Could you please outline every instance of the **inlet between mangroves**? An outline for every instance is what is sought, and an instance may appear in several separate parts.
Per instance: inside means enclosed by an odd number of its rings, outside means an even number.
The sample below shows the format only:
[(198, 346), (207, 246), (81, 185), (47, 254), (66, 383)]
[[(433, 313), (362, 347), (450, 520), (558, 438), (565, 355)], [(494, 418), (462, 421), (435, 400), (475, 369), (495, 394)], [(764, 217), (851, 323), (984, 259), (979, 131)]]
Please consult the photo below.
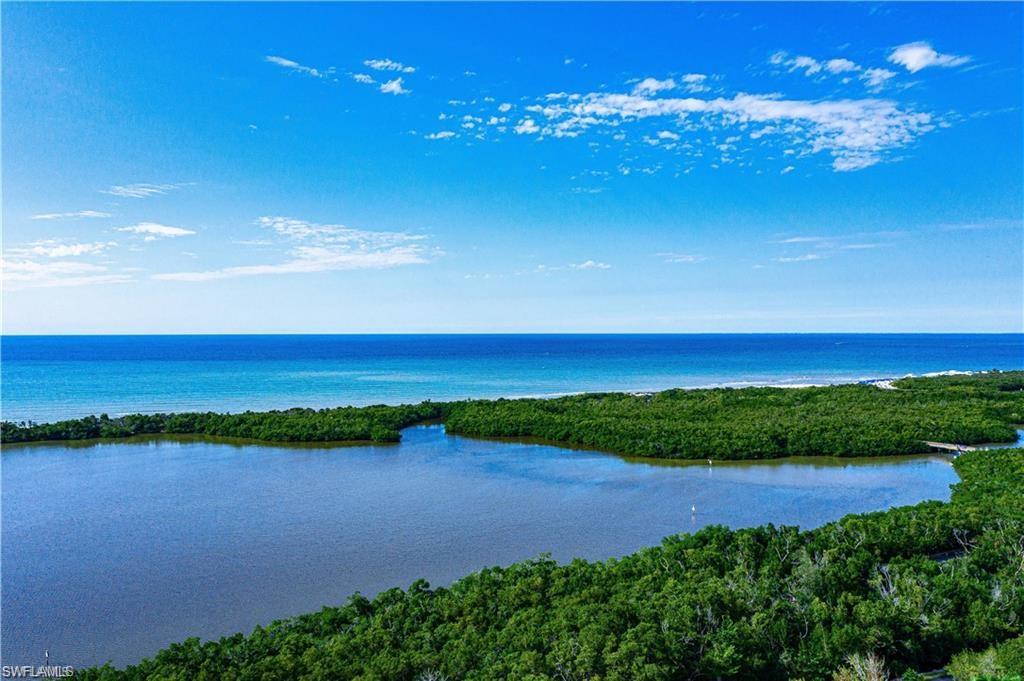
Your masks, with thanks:
[(442, 424), (405, 429), (400, 445), (343, 447), (236, 444), (172, 438), (81, 445), (45, 444), (11, 448), (3, 457), (3, 659), (33, 662), (45, 654), (60, 664), (132, 663), (186, 637), (215, 638), (344, 601), (355, 591), (368, 595), (423, 578), (437, 587), (488, 565), (503, 565), (547, 553), (557, 560), (602, 559), (628, 554), (670, 535), (720, 523), (735, 528), (771, 523), (814, 527), (849, 514), (912, 504), (928, 499), (947, 500), (956, 475), (946, 456), (857, 459), (810, 458), (708, 464), (627, 460), (613, 455), (537, 444), (480, 440), (446, 434)]

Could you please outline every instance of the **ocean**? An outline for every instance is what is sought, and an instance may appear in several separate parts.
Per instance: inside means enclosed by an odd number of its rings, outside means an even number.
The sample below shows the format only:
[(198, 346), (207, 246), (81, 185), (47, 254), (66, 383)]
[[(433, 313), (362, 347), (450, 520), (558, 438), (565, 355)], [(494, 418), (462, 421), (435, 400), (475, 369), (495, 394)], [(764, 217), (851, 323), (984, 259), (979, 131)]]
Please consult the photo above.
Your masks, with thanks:
[(547, 396), (586, 391), (651, 391), (677, 387), (829, 384), (934, 372), (1024, 368), (1024, 334), (988, 335), (960, 334), (864, 334), (622, 335), (314, 335), (6, 336), (0, 339), (2, 419), (45, 421), (102, 413), (159, 412), (195, 410), (234, 411), (502, 397)]

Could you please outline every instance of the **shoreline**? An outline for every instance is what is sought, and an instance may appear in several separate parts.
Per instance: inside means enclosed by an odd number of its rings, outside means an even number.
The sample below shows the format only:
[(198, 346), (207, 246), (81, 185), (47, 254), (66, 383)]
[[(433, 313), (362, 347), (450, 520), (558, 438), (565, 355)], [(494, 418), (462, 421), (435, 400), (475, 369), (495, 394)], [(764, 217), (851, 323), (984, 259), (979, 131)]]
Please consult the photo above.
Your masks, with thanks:
[(1024, 371), (996, 372), (946, 371), (896, 384), (891, 378), (830, 386), (762, 388), (672, 389), (657, 393), (603, 392), (540, 399), (520, 398), (345, 407), (231, 413), (203, 412), (138, 413), (112, 418), (104, 414), (41, 424), (2, 422), (3, 444), (114, 441), (153, 435), (207, 437), (212, 441), (330, 447), (399, 443), (406, 428), (426, 423), (444, 423), (448, 433), (488, 439), (514, 438), (614, 453), (626, 457), (679, 460), (727, 460), (776, 459), (791, 456), (836, 456), (848, 458), (920, 454), (939, 448), (960, 450), (965, 446), (1020, 442), (1014, 424), (1023, 421), (1024, 405), (1018, 394), (1024, 389)]
[(564, 391), (537, 393), (505, 394), (474, 397), (465, 396), (449, 399), (436, 399), (429, 397), (414, 401), (321, 404), (314, 406), (285, 406), (255, 409), (248, 408), (237, 411), (224, 410), (217, 408), (176, 408), (171, 410), (155, 409), (142, 409), (133, 411), (117, 412), (100, 408), (77, 415), (63, 415), (51, 420), (13, 419), (5, 417), (0, 400), (0, 422), (44, 424), (91, 417), (106, 413), (114, 419), (136, 414), (149, 415), (176, 413), (197, 413), (240, 414), (252, 411), (286, 411), (296, 409), (307, 409), (318, 410), (345, 408), (361, 408), (380, 405), (397, 407), (427, 402), (442, 403), (483, 400), (544, 400), (595, 394), (619, 394), (643, 397), (674, 390), (695, 391), (726, 389), (739, 390), (749, 388), (801, 389), (853, 385), (872, 385), (884, 389), (896, 381), (912, 378), (928, 378), (948, 376), (969, 376), (984, 375), (996, 372), (1011, 372), (1023, 369), (995, 369), (974, 371), (970, 370), (947, 369), (940, 371), (920, 373), (907, 373), (899, 376), (861, 377), (834, 381), (793, 383), (773, 381), (731, 381), (686, 385), (678, 385), (655, 389), (623, 389)]

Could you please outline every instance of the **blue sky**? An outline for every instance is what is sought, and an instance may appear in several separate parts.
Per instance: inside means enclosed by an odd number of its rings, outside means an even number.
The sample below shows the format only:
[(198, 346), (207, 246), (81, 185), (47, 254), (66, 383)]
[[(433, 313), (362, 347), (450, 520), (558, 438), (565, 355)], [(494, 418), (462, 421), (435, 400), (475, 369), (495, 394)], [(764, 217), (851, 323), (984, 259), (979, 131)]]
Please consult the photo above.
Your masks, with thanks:
[(3, 4), (3, 322), (6, 333), (276, 332), (1018, 331), (1022, 328), (1022, 20), (1020, 4), (655, 4), (649, 5)]

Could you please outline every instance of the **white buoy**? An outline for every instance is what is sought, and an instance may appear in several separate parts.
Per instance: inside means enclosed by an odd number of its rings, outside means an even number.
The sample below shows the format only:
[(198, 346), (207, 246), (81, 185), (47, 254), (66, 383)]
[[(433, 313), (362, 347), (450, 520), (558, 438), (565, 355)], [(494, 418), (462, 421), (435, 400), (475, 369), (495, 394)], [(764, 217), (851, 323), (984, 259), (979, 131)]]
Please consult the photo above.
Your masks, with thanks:
[(691, 513), (695, 514), (696, 512), (696, 506), (694, 505), (692, 505), (691, 509)]

